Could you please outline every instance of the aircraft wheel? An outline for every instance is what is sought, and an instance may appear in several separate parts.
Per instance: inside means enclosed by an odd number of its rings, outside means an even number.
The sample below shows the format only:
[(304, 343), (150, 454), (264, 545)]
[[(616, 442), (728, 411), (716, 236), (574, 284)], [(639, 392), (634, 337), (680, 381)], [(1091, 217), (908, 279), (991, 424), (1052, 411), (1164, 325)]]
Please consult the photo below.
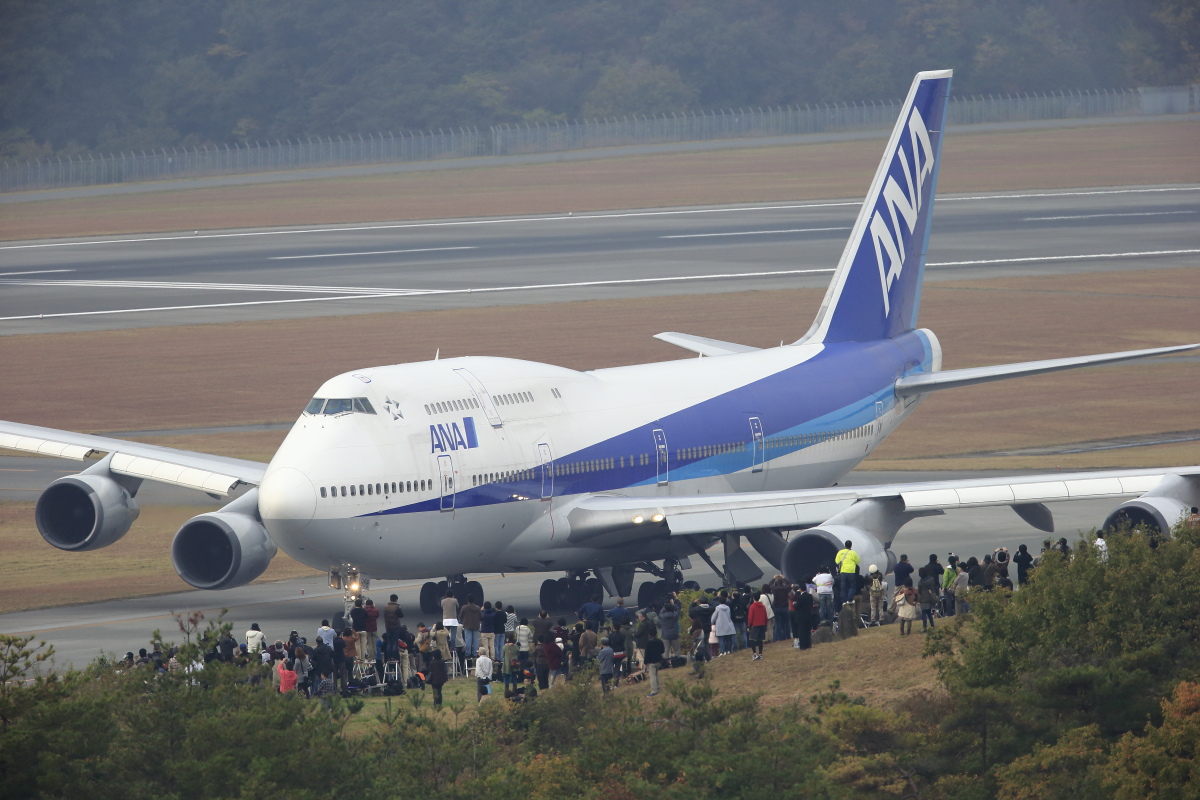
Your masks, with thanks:
[(670, 585), (668, 581), (664, 580), (660, 580), (654, 583), (655, 589), (655, 594), (652, 602), (663, 603), (670, 593)]
[(460, 606), (465, 605), (468, 592), (467, 588), (468, 584), (465, 582), (458, 582), (450, 586), (450, 589), (453, 593)]
[(696, 581), (692, 580), (688, 580), (683, 583), (683, 589), (695, 591), (701, 589), (700, 584)]
[(602, 602), (604, 595), (603, 583), (596, 577), (589, 577), (584, 582), (584, 596), (580, 604), (581, 605), (585, 602), (590, 601), (593, 596), (598, 596)]
[(654, 582), (646, 581), (639, 586), (638, 593), (638, 599), (637, 604), (639, 608), (643, 608), (647, 606), (652, 602), (655, 592), (655, 586)]
[(543, 581), (540, 589), (539, 600), (541, 608), (549, 611), (556, 606), (559, 592), (558, 581), (553, 579), (548, 579)]
[(476, 604), (481, 606), (485, 600), (484, 594), (484, 590), (481, 583), (477, 581), (469, 581), (465, 584), (466, 588), (466, 593), (474, 597)]
[(427, 582), (422, 585), (420, 592), (420, 609), (422, 614), (434, 614), (439, 612), (440, 608), (438, 602), (438, 585), (433, 582)]
[(575, 579), (569, 581), (568, 585), (562, 596), (562, 611), (572, 611), (580, 607), (586, 600), (586, 587), (582, 580)]

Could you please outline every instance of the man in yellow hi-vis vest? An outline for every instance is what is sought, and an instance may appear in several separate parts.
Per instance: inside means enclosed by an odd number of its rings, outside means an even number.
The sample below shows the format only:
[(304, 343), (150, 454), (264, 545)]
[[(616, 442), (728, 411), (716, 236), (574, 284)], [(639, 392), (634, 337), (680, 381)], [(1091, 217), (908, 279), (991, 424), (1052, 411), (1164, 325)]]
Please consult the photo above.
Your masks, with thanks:
[(838, 587), (839, 597), (837, 601), (839, 606), (852, 600), (857, 592), (857, 575), (861, 557), (854, 551), (851, 540), (846, 540), (844, 549), (840, 550), (835, 557), (835, 563), (838, 569)]

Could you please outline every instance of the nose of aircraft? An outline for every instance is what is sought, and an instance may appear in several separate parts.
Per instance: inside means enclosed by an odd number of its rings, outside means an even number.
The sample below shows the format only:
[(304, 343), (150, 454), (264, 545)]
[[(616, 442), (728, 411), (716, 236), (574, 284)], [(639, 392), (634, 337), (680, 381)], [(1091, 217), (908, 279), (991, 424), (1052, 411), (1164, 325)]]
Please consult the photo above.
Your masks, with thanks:
[(286, 467), (274, 470), (267, 474), (259, 488), (259, 512), (264, 520), (287, 521), (292, 528), (303, 528), (312, 519), (316, 509), (316, 490), (307, 476), (296, 468)]

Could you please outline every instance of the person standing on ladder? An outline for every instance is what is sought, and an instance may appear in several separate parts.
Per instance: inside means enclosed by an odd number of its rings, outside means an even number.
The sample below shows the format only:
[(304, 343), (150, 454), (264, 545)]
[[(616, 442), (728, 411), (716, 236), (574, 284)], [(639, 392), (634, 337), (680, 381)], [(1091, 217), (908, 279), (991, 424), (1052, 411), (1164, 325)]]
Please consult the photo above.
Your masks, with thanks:
[(852, 600), (857, 593), (858, 588), (857, 582), (860, 557), (853, 549), (851, 540), (845, 540), (845, 547), (835, 555), (835, 564), (838, 569), (838, 590), (839, 594), (838, 601), (839, 606)]

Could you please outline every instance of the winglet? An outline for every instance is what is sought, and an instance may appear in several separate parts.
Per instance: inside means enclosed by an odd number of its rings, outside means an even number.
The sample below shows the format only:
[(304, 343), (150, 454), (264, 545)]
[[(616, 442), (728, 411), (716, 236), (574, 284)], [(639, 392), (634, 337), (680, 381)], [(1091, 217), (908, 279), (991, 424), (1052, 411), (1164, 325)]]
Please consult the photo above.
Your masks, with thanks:
[(872, 341), (886, 339), (915, 328), (952, 70), (917, 73), (831, 283), (812, 327), (800, 342)]

